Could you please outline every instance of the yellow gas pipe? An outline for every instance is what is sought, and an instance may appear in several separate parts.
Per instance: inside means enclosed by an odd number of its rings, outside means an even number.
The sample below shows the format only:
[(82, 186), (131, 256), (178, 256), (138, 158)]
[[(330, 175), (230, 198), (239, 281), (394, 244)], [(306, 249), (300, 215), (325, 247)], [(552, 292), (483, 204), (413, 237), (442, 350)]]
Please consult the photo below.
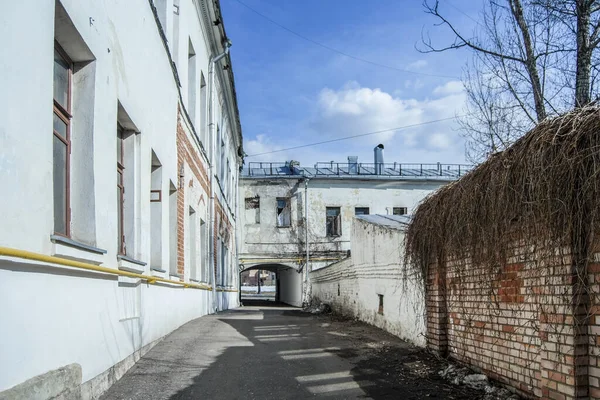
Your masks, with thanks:
[(212, 290), (212, 287), (207, 285), (184, 282), (166, 279), (158, 277), (124, 271), (92, 264), (50, 256), (32, 252), (4, 247), (0, 247), (0, 256), (12, 257), (36, 261), (57, 264), (69, 267), (116, 275), (123, 276), (145, 280), (150, 284), (156, 284), (156, 282), (162, 282), (182, 286), (185, 288), (191, 288), (203, 290)]

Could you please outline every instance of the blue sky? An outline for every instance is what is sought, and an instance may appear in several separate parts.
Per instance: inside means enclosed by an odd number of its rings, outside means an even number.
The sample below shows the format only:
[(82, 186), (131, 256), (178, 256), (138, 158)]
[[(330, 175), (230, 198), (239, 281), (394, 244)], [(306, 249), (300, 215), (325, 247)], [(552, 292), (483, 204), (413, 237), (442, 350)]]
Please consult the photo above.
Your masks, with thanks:
[[(446, 29), (434, 26), (435, 18), (424, 13), (420, 0), (376, 0), (369, 2), (353, 0), (240, 0), (249, 6), (282, 25), (313, 40), (352, 55), (378, 63), (444, 77), (415, 74), (380, 67), (358, 61), (333, 52), (297, 37), (258, 15), (236, 0), (221, 0), (225, 26), (233, 45), (231, 51), (243, 131), (245, 152), (249, 155), (245, 162), (298, 160), (304, 166), (320, 161), (346, 162), (348, 155), (357, 155), (360, 162), (373, 163), (373, 148), (379, 143), (385, 144), (385, 161), (409, 163), (464, 163), (464, 141), (460, 135), (455, 121), (447, 121), (322, 145), (252, 157), (256, 154), (315, 142), (388, 129), (451, 117), (462, 113), (465, 99), (460, 78), (470, 53), (466, 50), (429, 54), (419, 53), (415, 48), (421, 37), (421, 32), (429, 32), (434, 42), (441, 44), (452, 38)], [(454, 0), (450, 4), (442, 0), (440, 8), (457, 25), (467, 33), (472, 32), (482, 6), (480, 1)]]

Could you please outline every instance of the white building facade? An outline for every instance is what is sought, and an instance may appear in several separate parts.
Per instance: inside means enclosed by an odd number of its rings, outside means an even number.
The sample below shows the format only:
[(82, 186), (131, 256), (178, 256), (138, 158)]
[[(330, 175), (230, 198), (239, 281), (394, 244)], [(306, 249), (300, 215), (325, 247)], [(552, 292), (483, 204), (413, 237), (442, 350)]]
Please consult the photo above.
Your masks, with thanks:
[(358, 215), (380, 214), (387, 215), (408, 215), (414, 210), (420, 201), (443, 185), (447, 184), (468, 171), (470, 167), (462, 165), (383, 163), (383, 146), (375, 149), (377, 163), (358, 163), (356, 157), (349, 157), (347, 163), (319, 163), (313, 167), (301, 167), (294, 162), (282, 163), (250, 162), (240, 180), (240, 246), (240, 270), (260, 268), (279, 272), (279, 300), (299, 307), (310, 298), (310, 287), (305, 267), (308, 259), (308, 270), (316, 270), (348, 257), (353, 250), (351, 244), (351, 230), (354, 217)]
[(133, 362), (165, 335), (194, 318), (238, 305), (236, 221), (238, 171), (242, 161), (242, 138), (227, 40), (218, 1), (192, 0), (140, 0), (124, 1), (28, 0), (0, 5), (0, 32), (7, 40), (1, 65), (0, 182), (4, 215), (0, 238), (0, 298), (2, 302), (0, 341), (0, 397), (48, 398), (71, 391), (84, 398), (96, 398), (128, 369)]
[(317, 270), (310, 272), (311, 294), (314, 303), (327, 303), (336, 313), (374, 325), (421, 347), (425, 347), (425, 303), (423, 283), (404, 269), (404, 233), (410, 218), (406, 216), (390, 215), (364, 215), (354, 218), (351, 230), (351, 245), (354, 250), (351, 257)]

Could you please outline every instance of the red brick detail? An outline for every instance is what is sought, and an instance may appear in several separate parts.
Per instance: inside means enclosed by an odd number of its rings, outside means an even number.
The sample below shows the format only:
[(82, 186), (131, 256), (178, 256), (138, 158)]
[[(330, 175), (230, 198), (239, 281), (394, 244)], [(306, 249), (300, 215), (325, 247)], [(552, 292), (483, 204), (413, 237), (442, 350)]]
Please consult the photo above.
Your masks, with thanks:
[[(600, 263), (591, 263), (586, 268), (573, 263), (570, 254), (548, 257), (548, 253), (542, 256), (528, 247), (515, 246), (514, 254), (510, 255), (508, 263), (490, 276), (490, 270), (454, 260), (441, 260), (429, 268), (426, 284), (427, 346), (453, 359), (471, 366), (503, 384), (511, 386), (526, 397), (569, 400), (600, 397)], [(600, 254), (595, 254), (595, 260), (600, 260)]]
[[(210, 193), (209, 180), (206, 167), (201, 154), (195, 145), (191, 142), (181, 121), (182, 116), (180, 108), (178, 109), (177, 128), (176, 142), (177, 148), (177, 169), (179, 172), (184, 164), (188, 166), (207, 194)], [(185, 198), (185, 190), (181, 187), (181, 182), (178, 182), (177, 205), (177, 230), (178, 234), (177, 241), (177, 273), (183, 276), (185, 261), (184, 257), (185, 251)], [(190, 180), (187, 184), (191, 186), (193, 181)]]
[(448, 315), (446, 303), (447, 280), (445, 264), (438, 265), (432, 265), (429, 269), (427, 280), (426, 292), (427, 334), (426, 338), (428, 347), (438, 352), (443, 356), (446, 356), (448, 349), (447, 331), (448, 323)]

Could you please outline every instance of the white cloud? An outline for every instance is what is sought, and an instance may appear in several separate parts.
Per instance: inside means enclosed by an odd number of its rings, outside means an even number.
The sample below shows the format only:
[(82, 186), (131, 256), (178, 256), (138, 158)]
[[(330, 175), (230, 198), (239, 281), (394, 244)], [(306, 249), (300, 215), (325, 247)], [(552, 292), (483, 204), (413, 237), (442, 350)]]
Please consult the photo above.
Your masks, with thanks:
[(444, 150), (451, 146), (452, 143), (448, 134), (445, 134), (437, 132), (432, 134), (431, 134), (427, 140), (428, 145), (433, 148), (436, 149)]
[[(280, 147), (273, 143), (271, 139), (265, 134), (259, 134), (253, 139), (249, 139), (245, 140), (244, 147), (245, 153), (252, 156), (265, 153), (270, 153), (259, 156), (260, 161), (271, 161), (279, 158), (281, 154), (271, 152), (280, 148)], [(250, 159), (251, 162), (254, 159)]]
[(436, 87), (433, 91), (434, 95), (442, 96), (454, 94), (462, 93), (464, 89), (463, 83), (460, 81), (454, 80), (448, 82), (443, 85)]
[[(390, 93), (380, 88), (361, 87), (357, 82), (351, 81), (337, 89), (325, 88), (320, 91), (315, 102), (316, 109), (315, 113), (305, 126), (295, 126), (287, 130), (258, 134), (255, 138), (245, 140), (244, 146), (245, 152), (249, 155), (268, 153), (260, 156), (247, 158), (247, 162), (265, 161), (281, 162), (292, 159), (300, 161), (302, 165), (311, 165), (319, 161), (328, 161), (345, 162), (348, 155), (359, 155), (359, 162), (373, 163), (373, 147), (382, 142), (385, 146), (385, 162), (422, 163), (451, 163), (464, 162), (464, 141), (456, 130), (456, 122), (451, 120), (428, 124), (424, 122), (453, 117), (463, 108), (465, 97), (463, 92), (434, 95), (433, 90), (428, 93), (420, 93), (426, 98), (421, 101), (398, 92)], [(378, 131), (384, 132), (332, 143), (272, 153), (271, 151), (355, 135), (359, 135)], [(410, 128), (396, 130), (391, 129), (411, 125), (418, 125)]]
[[(386, 161), (406, 161), (406, 155), (418, 157), (426, 155), (427, 159), (411, 159), (410, 162), (450, 162), (461, 162), (464, 158), (463, 142), (456, 131), (456, 122), (451, 120), (430, 124), (422, 124), (429, 121), (454, 117), (463, 107), (465, 96), (462, 90), (458, 91), (454, 82), (434, 89), (435, 98), (420, 100), (409, 97), (405, 98), (391, 94), (379, 88), (362, 87), (355, 82), (350, 82), (338, 90), (327, 88), (322, 89), (318, 97), (318, 115), (314, 123), (314, 130), (320, 133), (321, 138), (342, 137), (380, 131), (387, 131), (351, 140), (347, 146), (357, 149), (356, 153), (363, 153), (369, 163), (372, 148), (380, 142), (386, 146)], [(388, 131), (393, 128), (405, 127), (410, 125), (418, 125), (410, 128)]]
[(418, 60), (416, 61), (411, 63), (407, 65), (407, 69), (414, 71), (418, 71), (424, 68), (428, 65), (428, 62), (425, 60)]
[(423, 88), (424, 86), (424, 84), (419, 78), (411, 80), (406, 80), (404, 83), (404, 87), (407, 89), (413, 89), (417, 90)]

